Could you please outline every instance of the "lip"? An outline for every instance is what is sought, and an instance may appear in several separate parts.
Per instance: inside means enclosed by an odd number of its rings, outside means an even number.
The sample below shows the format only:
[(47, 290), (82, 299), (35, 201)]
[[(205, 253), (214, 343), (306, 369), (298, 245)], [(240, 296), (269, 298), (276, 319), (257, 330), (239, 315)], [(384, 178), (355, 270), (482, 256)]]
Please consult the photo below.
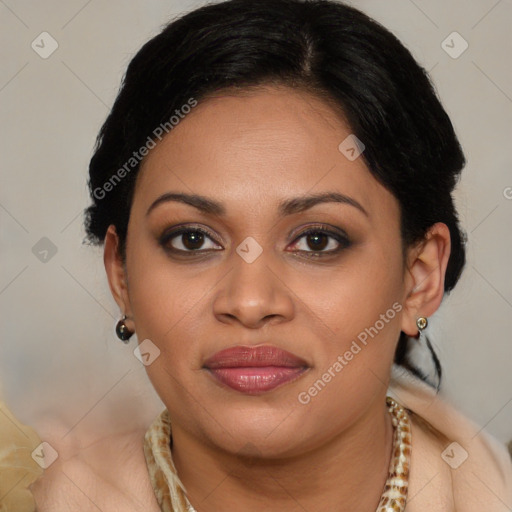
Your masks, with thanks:
[(254, 346), (256, 347), (238, 346), (229, 348), (216, 353), (204, 362), (203, 367), (208, 370), (210, 374), (222, 383), (235, 390), (247, 394), (258, 394), (270, 391), (295, 380), (309, 368), (306, 361), (289, 352), (274, 346), (266, 345)]

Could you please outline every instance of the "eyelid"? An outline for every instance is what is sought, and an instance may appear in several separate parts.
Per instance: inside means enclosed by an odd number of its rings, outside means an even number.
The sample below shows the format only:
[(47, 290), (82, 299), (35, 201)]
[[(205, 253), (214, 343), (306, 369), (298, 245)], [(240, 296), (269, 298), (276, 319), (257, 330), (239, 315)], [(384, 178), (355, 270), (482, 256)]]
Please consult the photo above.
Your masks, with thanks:
[(297, 229), (298, 233), (294, 233), (293, 237), (296, 238), (302, 236), (311, 232), (319, 231), (345, 238), (348, 240), (349, 238), (347, 233), (342, 229), (328, 224), (318, 223), (317, 224), (313, 223), (313, 225), (309, 224), (301, 231), (302, 227)]

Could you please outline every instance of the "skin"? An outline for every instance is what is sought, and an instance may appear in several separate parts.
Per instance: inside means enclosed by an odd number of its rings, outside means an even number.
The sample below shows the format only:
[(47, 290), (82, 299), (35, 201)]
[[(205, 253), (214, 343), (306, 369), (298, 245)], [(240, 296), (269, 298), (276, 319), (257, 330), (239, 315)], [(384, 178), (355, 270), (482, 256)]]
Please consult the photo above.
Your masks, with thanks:
[[(150, 380), (169, 411), (173, 430), (173, 458), (192, 505), (199, 511), (237, 510), (324, 511), (336, 509), (374, 512), (386, 481), (392, 446), (392, 424), (384, 402), (399, 331), (417, 335), (416, 318), (434, 314), (441, 302), (450, 245), (449, 229), (441, 222), (432, 226), (425, 240), (403, 252), (398, 201), (371, 174), (361, 157), (351, 162), (337, 148), (352, 130), (325, 101), (305, 92), (269, 85), (238, 94), (220, 94), (199, 103), (145, 158), (137, 182), (129, 221), (125, 265), (120, 258), (115, 227), (110, 226), (105, 239), (104, 261), (112, 293), (139, 341), (150, 339), (162, 353), (146, 369)], [(202, 366), (207, 358), (228, 346), (273, 344), (304, 359), (310, 368), (296, 380), (257, 397), (243, 394), (219, 384)], [(311, 387), (364, 330), (372, 325), (396, 302), (403, 307), (307, 405), (299, 402), (298, 395)], [(179, 224), (203, 227), (214, 236), (204, 238), (202, 255), (173, 255), (158, 243), (163, 232)], [(366, 213), (350, 204), (326, 202), (280, 218), (277, 207), (282, 200), (320, 192), (337, 192), (358, 201)], [(163, 194), (169, 191), (203, 195), (225, 205), (225, 216), (206, 214), (190, 205), (174, 201), (162, 202), (147, 214), (150, 205)], [(351, 243), (346, 246), (329, 237), (319, 246), (301, 233), (320, 224), (345, 231)], [(235, 250), (248, 236), (255, 239), (263, 251), (253, 263), (246, 263)], [(166, 245), (187, 251), (180, 234)], [(307, 257), (316, 250), (328, 254), (315, 258)], [(327, 255), (340, 246), (340, 253)]]

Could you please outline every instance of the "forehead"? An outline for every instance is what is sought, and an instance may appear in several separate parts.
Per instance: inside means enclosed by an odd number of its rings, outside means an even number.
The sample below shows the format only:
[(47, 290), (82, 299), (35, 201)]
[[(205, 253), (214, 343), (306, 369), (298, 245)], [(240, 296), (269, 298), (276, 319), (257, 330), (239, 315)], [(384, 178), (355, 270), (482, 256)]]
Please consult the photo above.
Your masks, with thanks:
[(288, 88), (269, 86), (235, 93), (223, 92), (200, 102), (150, 152), (143, 162), (137, 181), (135, 200), (146, 206), (159, 195), (171, 190), (214, 196), (223, 203), (237, 202), (253, 210), (281, 202), (283, 198), (325, 191), (337, 191), (353, 198), (365, 205), (369, 212), (396, 207), (394, 197), (371, 175), (362, 157), (350, 160), (340, 148), (340, 144), (352, 135), (350, 127), (339, 112), (323, 100), (306, 92)]

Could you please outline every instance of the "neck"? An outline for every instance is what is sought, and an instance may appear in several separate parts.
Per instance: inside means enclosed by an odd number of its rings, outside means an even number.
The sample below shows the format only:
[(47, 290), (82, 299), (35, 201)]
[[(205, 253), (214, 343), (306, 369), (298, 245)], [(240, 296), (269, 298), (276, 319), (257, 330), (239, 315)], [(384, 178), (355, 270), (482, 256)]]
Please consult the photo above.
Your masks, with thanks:
[(393, 428), (384, 398), (380, 400), (350, 427), (314, 451), (293, 458), (279, 459), (246, 458), (221, 450), (211, 449), (177, 425), (172, 425), (173, 447), (173, 459), (179, 476), (187, 491), (187, 497), (197, 511), (204, 512), (232, 509), (253, 512), (264, 510), (278, 510), (284, 512), (302, 510), (317, 512), (329, 510), (368, 512), (375, 512), (387, 479), (392, 447)]

